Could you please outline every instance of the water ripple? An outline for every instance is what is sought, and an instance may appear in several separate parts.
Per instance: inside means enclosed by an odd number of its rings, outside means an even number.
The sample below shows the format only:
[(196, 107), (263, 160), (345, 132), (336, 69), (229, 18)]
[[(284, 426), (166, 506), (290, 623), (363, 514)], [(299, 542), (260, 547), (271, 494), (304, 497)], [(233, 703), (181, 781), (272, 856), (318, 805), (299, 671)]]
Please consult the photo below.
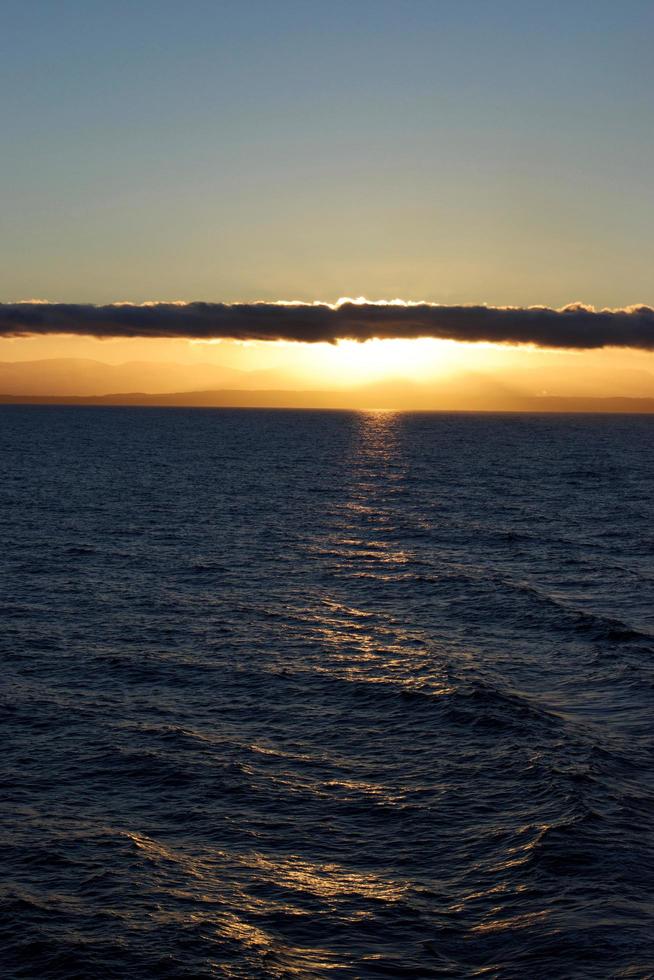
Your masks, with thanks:
[(650, 417), (538, 417), (5, 407), (0, 443), (7, 465), (0, 487), (3, 765), (1, 774), (4, 881), (0, 895), (3, 977), (71, 978), (503, 977), (647, 978), (654, 975), (651, 951), (654, 645), (652, 509), (654, 431)]

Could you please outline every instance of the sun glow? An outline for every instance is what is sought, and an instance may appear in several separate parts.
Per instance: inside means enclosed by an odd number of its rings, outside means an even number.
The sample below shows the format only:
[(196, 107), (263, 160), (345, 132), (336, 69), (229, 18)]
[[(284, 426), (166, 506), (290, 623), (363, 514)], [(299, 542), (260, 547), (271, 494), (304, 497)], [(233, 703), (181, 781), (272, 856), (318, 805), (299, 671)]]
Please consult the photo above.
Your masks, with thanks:
[(446, 377), (459, 371), (507, 357), (506, 351), (491, 345), (468, 345), (453, 341), (425, 338), (408, 340), (375, 339), (362, 342), (342, 340), (333, 345), (302, 345), (299, 368), (314, 383), (325, 383), (341, 385), (364, 384), (387, 378), (406, 379), (418, 381)]

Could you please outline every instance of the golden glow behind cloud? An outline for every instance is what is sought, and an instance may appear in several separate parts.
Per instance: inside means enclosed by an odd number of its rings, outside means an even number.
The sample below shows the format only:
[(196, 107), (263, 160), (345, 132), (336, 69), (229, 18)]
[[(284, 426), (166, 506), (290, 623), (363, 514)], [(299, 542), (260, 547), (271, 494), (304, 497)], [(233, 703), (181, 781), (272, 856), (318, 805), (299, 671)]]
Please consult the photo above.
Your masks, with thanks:
[[(307, 407), (530, 409), (534, 398), (654, 397), (654, 310), (638, 306), (599, 311), (578, 302), (556, 311), (541, 307), (447, 307), (423, 302), (342, 297), (334, 303), (286, 301), (248, 304), (156, 303), (117, 303), (102, 307), (31, 300), (20, 304), (0, 304), (0, 361), (17, 362), (0, 364), (0, 395), (106, 396), (141, 392), (147, 395), (225, 391), (232, 394), (202, 396), (204, 404), (297, 405)], [(619, 348), (602, 346), (614, 341)]]
[[(440, 408), (467, 407), (495, 409), (518, 405), (521, 398), (550, 396), (585, 398), (654, 396), (654, 353), (629, 350), (558, 351), (525, 346), (471, 344), (433, 339), (401, 340), (341, 341), (335, 344), (248, 341), (126, 338), (115, 339), (52, 335), (0, 339), (0, 395), (106, 395), (118, 392), (180, 392), (197, 390), (342, 392), (335, 403), (342, 407)], [(278, 399), (270, 404), (333, 405), (309, 394), (298, 401)]]

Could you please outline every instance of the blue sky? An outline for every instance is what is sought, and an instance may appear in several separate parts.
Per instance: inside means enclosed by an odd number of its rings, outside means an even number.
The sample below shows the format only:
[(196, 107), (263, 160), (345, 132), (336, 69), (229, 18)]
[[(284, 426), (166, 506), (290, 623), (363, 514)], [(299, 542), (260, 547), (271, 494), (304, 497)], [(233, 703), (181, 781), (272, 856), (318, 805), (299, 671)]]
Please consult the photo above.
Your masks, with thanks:
[(0, 122), (4, 139), (0, 171), (0, 299), (42, 298), (75, 301), (171, 299), (334, 299), (342, 295), (506, 304), (586, 302), (612, 306), (653, 301), (651, 228), (654, 215), (654, 71), (651, 50), (654, 4), (642, 2), (502, 2), (418, 0), (328, 2), (115, 2), (4, 0), (0, 7)]

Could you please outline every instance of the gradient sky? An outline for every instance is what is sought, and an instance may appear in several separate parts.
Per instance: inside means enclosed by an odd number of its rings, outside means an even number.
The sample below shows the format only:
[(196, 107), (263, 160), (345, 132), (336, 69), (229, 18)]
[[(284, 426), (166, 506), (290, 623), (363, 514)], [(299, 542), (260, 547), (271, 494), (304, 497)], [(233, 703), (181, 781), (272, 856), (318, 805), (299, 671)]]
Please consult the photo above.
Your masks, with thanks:
[(654, 58), (654, 6), (651, 2), (458, 0), (237, 1), (3, 0), (0, 39), (1, 191), (0, 300), (44, 298), (54, 301), (311, 299), (355, 295), (469, 303), (561, 305), (574, 300), (609, 306), (654, 302), (651, 229), (654, 216)]

